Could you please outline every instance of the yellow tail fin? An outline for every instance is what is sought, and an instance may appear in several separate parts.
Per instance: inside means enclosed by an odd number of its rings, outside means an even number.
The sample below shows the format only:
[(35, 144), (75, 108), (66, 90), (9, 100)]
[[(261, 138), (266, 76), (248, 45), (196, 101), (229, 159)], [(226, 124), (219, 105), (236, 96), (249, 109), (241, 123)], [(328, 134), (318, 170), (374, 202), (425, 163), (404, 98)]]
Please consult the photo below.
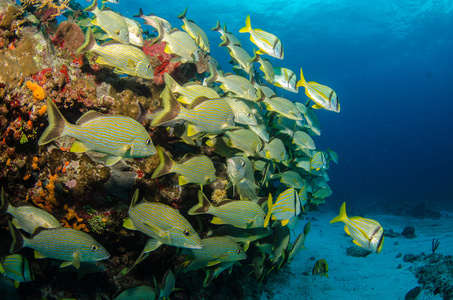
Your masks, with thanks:
[(272, 196), (270, 192), (268, 199), (268, 212), (265, 219), (264, 223), (264, 227), (266, 228), (269, 222), (272, 212), (273, 203), (272, 202)]
[(296, 87), (306, 86), (306, 81), (303, 74), (302, 68), (300, 68), (300, 80), (297, 82)]
[(344, 201), (340, 209), (339, 215), (331, 220), (330, 223), (333, 223), (341, 221), (343, 222), (348, 218), (346, 212), (345, 203)]
[(242, 33), (249, 32), (253, 29), (251, 27), (250, 16), (248, 15), (246, 19), (246, 26), (240, 29), (239, 32)]

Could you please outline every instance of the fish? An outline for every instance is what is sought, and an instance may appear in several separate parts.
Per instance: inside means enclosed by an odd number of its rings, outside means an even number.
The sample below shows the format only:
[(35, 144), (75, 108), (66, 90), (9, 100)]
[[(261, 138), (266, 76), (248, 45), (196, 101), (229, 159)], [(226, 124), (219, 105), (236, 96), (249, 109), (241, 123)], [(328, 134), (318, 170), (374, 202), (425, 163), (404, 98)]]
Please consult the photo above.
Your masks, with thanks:
[(55, 103), (49, 98), (47, 98), (47, 109), (49, 125), (45, 130), (38, 141), (39, 146), (44, 145), (62, 136), (69, 136), (77, 139), (72, 143), (71, 152), (77, 152), (94, 151), (106, 154), (102, 161), (108, 166), (114, 164), (123, 158), (134, 158), (147, 157), (155, 154), (156, 150), (153, 144), (149, 134), (143, 126), (138, 122), (130, 117), (118, 115), (104, 115), (95, 111), (89, 111), (80, 117), (75, 124), (71, 124), (66, 120), (58, 109)]
[(382, 250), (384, 239), (384, 234), (382, 226), (376, 221), (371, 219), (363, 218), (358, 216), (349, 218), (346, 213), (346, 205), (344, 201), (341, 207), (339, 215), (331, 220), (330, 223), (341, 222), (345, 223), (344, 229), (347, 234), (353, 238), (353, 242), (358, 246), (371, 251), (378, 253), (380, 253)]
[[(162, 244), (185, 248), (192, 248), (197, 249), (201, 248), (201, 239), (187, 220), (175, 209), (167, 205), (160, 203), (142, 201), (138, 204), (139, 193), (138, 188), (134, 193), (128, 212), (128, 216), (123, 225), (126, 229), (137, 230), (151, 237), (151, 241), (155, 243), (155, 249)], [(148, 247), (151, 243), (147, 243)]]
[(296, 84), (297, 79), (295, 73), (292, 71), (286, 68), (274, 67), (274, 82), (273, 82), (275, 86), (280, 87), (286, 90), (296, 93), (298, 93), (298, 88)]
[(162, 280), (160, 286), (160, 292), (159, 297), (165, 299), (169, 299), (170, 294), (175, 290), (175, 285), (176, 279), (174, 274), (170, 269), (163, 275)]
[(265, 142), (269, 142), (270, 138), (270, 134), (267, 126), (265, 122), (259, 118), (255, 118), (257, 119), (257, 125), (248, 125), (248, 128), (254, 132)]
[(206, 287), (225, 270), (229, 269), (229, 274), (231, 274), (234, 263), (235, 265), (235, 260), (231, 262), (224, 262), (220, 263), (214, 268), (212, 268), (206, 269), (206, 276), (203, 282), (203, 287)]
[(127, 26), (129, 34), (129, 43), (135, 46), (142, 47), (143, 47), (144, 43), (143, 36), (143, 31), (139, 23), (136, 21), (132, 19), (123, 16)]
[(173, 54), (177, 55), (182, 63), (194, 62), (198, 62), (199, 59), (198, 54), (198, 46), (192, 38), (187, 32), (181, 31), (174, 27), (171, 31), (167, 32), (163, 29), (161, 22), (157, 20), (158, 33), (159, 33), (158, 37), (155, 39), (153, 43), (166, 42), (165, 53), (169, 54)]
[(148, 25), (156, 29), (157, 31), (158, 27), (158, 23), (159, 21), (161, 25), (163, 30), (168, 33), (172, 30), (172, 27), (170, 23), (166, 20), (157, 16), (156, 15), (151, 13), (147, 15), (144, 14), (141, 8), (139, 8), (139, 14), (132, 16), (137, 18), (141, 18), (144, 20), (144, 24)]
[(129, 44), (129, 31), (126, 22), (123, 17), (119, 14), (111, 10), (100, 10), (98, 7), (97, 0), (93, 0), (91, 5), (83, 10), (87, 12), (92, 12), (96, 17), (92, 22), (92, 24), (98, 26), (106, 32), (113, 40), (117, 41), (122, 44)]
[(154, 79), (154, 72), (149, 60), (142, 50), (132, 45), (114, 44), (109, 44), (101, 47), (96, 41), (90, 28), (88, 28), (86, 34), (84, 44), (77, 49), (77, 53), (84, 52), (92, 52), (99, 55), (95, 62), (99, 64), (113, 67), (115, 72), (121, 74), (125, 74), (145, 79)]
[(304, 185), (304, 181), (302, 177), (298, 172), (292, 170), (288, 170), (286, 171), (272, 174), (270, 177), (272, 179), (280, 178), (280, 182), (285, 185), (289, 186), (296, 189), (302, 189)]
[(245, 229), (254, 228), (262, 228), (263, 226), (266, 215), (262, 208), (254, 202), (247, 200), (223, 200), (215, 205), (212, 205), (200, 189), (198, 196), (199, 203), (191, 208), (188, 212), (189, 215), (210, 214), (215, 216), (211, 222), (213, 224), (228, 224), (236, 227)]
[(194, 83), (189, 83), (182, 86), (177, 83), (168, 73), (164, 73), (164, 80), (166, 84), (169, 88), (172, 93), (180, 95), (177, 99), (180, 103), (184, 104), (189, 105), (197, 98), (202, 97), (209, 99), (213, 99), (220, 98), (219, 94), (214, 90), (208, 87)]
[(289, 250), (288, 261), (291, 261), (300, 251), (301, 250), (305, 248), (304, 246), (306, 238), (306, 234), (303, 232), (297, 236), (295, 241), (290, 251)]
[(170, 121), (184, 120), (191, 124), (188, 127), (188, 136), (192, 136), (200, 132), (214, 134), (218, 134), (230, 129), (235, 128), (234, 119), (234, 114), (228, 102), (221, 98), (215, 99), (198, 98), (196, 103), (192, 103), (191, 107), (187, 108), (183, 107), (174, 97), (167, 86), (162, 93), (162, 99), (164, 108), (163, 111), (156, 115), (151, 123), (152, 126), (158, 126)]
[(243, 33), (247, 32), (250, 33), (250, 39), (260, 50), (256, 53), (260, 54), (266, 54), (273, 57), (280, 59), (284, 59), (284, 51), (280, 40), (274, 35), (270, 33), (264, 31), (260, 29), (253, 29), (251, 26), (250, 17), (249, 14), (246, 18), (246, 26), (240, 29), (239, 32)]
[(237, 123), (247, 125), (257, 125), (257, 121), (255, 116), (252, 112), (247, 104), (245, 104), (243, 100), (236, 98), (227, 97), (223, 97), (224, 100), (227, 101), (231, 108), (234, 114), (234, 122)]
[[(232, 44), (228, 38), (229, 37), (225, 37), (223, 42), (218, 46), (223, 47), (227, 47), (230, 55), (238, 64), (240, 68), (246, 72), (248, 74), (252, 73), (253, 67), (252, 63), (258, 61), (259, 57), (256, 53), (252, 58), (245, 49), (240, 46)], [(237, 68), (237, 66), (233, 67)]]
[[(119, 4), (119, 0), (102, 0), (101, 3), (108, 3)], [(88, 0), (87, 2), (89, 2)]]
[(272, 196), (273, 195), (269, 194), (268, 201), (268, 211), (264, 225), (265, 228), (268, 224), (272, 214), (273, 218), (281, 221), (282, 226), (286, 226), (291, 218), (299, 215), (301, 211), (300, 202), (297, 191), (293, 188), (288, 188), (283, 192), (279, 194), (277, 198), (275, 203), (273, 204), (272, 200)]
[(338, 163), (338, 155), (337, 153), (333, 151), (330, 148), (328, 149), (329, 159), (336, 163)]
[(138, 287), (131, 288), (124, 291), (114, 298), (114, 300), (145, 300), (143, 299), (150, 300), (159, 299), (159, 294), (158, 292), (157, 294), (155, 289), (149, 286), (136, 286)]
[(312, 157), (311, 156), (310, 163), (311, 169), (316, 169), (314, 170), (318, 171), (322, 169), (326, 169), (327, 167), (327, 163), (325, 154), (321, 151), (316, 151)]
[[(321, 132), (321, 129), (319, 120), (312, 108), (306, 108), (306, 112), (303, 112), (304, 117), (307, 122), (306, 128), (310, 134), (318, 136), (320, 136)], [(295, 103), (296, 105), (299, 109), (301, 112), (300, 105), (302, 105), (303, 104), (297, 105), (300, 103)]]
[(252, 83), (244, 77), (232, 74), (225, 74), (224, 76), (220, 75), (218, 71), (210, 66), (209, 65), (210, 75), (206, 80), (206, 82), (213, 82), (215, 81), (221, 83), (220, 88), (226, 92), (231, 92), (237, 97), (246, 99), (255, 102), (261, 99), (261, 96), (257, 94), (256, 90)]
[(258, 202), (258, 197), (256, 192), (259, 187), (255, 184), (254, 174), (254, 170), (252, 164), (248, 158), (236, 156), (227, 159), (227, 173), (229, 178), (233, 184), (233, 187), (237, 189), (238, 194), (239, 194), (241, 199), (248, 199), (254, 202)]
[(223, 262), (236, 261), (244, 260), (247, 256), (244, 250), (234, 241), (225, 237), (209, 237), (201, 240), (202, 247), (198, 249), (184, 249), (182, 253), (185, 257), (186, 261), (183, 265), (185, 267), (183, 272), (186, 272), (190, 270), (196, 270), (203, 267), (216, 265)]
[(93, 262), (108, 259), (110, 255), (105, 248), (88, 234), (84, 232), (70, 228), (56, 228), (48, 229), (40, 227), (28, 238), (22, 235), (16, 227), (9, 222), (9, 226), (13, 241), (10, 248), (10, 253), (15, 253), (25, 247), (31, 248), (35, 250), (35, 258), (50, 258), (64, 261), (60, 266), (60, 268), (72, 265), (78, 269), (81, 262)]
[(277, 138), (272, 138), (268, 143), (264, 143), (263, 149), (258, 153), (261, 157), (281, 163), (287, 163), (287, 154), (286, 149), (281, 139)]
[(300, 87), (301, 86), (305, 87), (305, 94), (315, 103), (311, 108), (319, 109), (323, 108), (327, 110), (333, 111), (339, 113), (340, 111), (340, 104), (336, 93), (330, 88), (324, 85), (314, 82), (308, 82), (305, 80), (301, 67), (300, 71), (301, 79), (297, 82), (296, 87)]
[(312, 271), (312, 275), (318, 275), (328, 277), (327, 273), (328, 271), (328, 265), (325, 259), (319, 259), (315, 264)]
[(227, 145), (234, 148), (238, 149), (242, 151), (244, 156), (256, 156), (263, 148), (263, 143), (259, 136), (251, 130), (245, 129), (237, 129), (235, 130), (230, 130), (224, 133), (228, 138)]
[(182, 27), (195, 41), (198, 46), (207, 53), (211, 52), (210, 51), (210, 44), (207, 35), (194, 21), (186, 19), (187, 7), (184, 12), (177, 17), (182, 20), (184, 24)]
[(304, 149), (315, 150), (316, 148), (315, 144), (313, 140), (306, 132), (302, 131), (295, 131), (294, 134), (292, 142), (294, 144), (297, 146), (296, 149), (300, 149), (302, 148)]
[(31, 235), (38, 227), (53, 228), (62, 227), (58, 220), (49, 213), (41, 209), (35, 207), (26, 202), (20, 202), (16, 207), (12, 205), (6, 200), (5, 193), (2, 186), (1, 193), (1, 203), (0, 212), (5, 213), (9, 213), (13, 218), (12, 223), (18, 228), (22, 229)]
[(233, 45), (242, 46), (240, 41), (230, 32), (228, 32), (226, 28), (226, 24), (224, 24), (224, 28), (222, 30), (222, 28), (219, 21), (217, 21), (217, 23), (215, 27), (210, 30), (218, 32), (221, 34), (221, 38), (224, 42), (225, 41), (227, 37), (228, 39)]
[[(220, 236), (227, 237), (233, 240), (238, 243), (250, 244), (252, 242), (266, 237), (272, 234), (272, 230), (269, 226), (265, 227), (245, 229), (239, 228), (232, 225), (223, 225), (213, 230), (211, 236)], [(244, 251), (249, 246), (244, 245)]]
[(177, 173), (179, 176), (178, 180), (180, 186), (191, 183), (193, 184), (206, 185), (216, 180), (215, 169), (213, 164), (210, 158), (204, 155), (199, 155), (187, 154), (178, 162), (173, 161), (170, 155), (159, 146), (157, 146), (157, 150), (159, 157), (160, 163), (151, 176), (154, 179), (169, 173)]
[(34, 275), (30, 267), (28, 260), (20, 254), (13, 254), (5, 256), (1, 264), (3, 270), (2, 274), (10, 279), (14, 281), (15, 288), (17, 288), (21, 282), (27, 282), (34, 281)]
[(268, 83), (273, 84), (274, 82), (274, 71), (273, 67), (271, 63), (268, 59), (264, 59), (260, 57), (259, 57), (257, 61), (258, 62), (260, 63), (260, 69), (264, 74), (265, 75), (264, 78)]

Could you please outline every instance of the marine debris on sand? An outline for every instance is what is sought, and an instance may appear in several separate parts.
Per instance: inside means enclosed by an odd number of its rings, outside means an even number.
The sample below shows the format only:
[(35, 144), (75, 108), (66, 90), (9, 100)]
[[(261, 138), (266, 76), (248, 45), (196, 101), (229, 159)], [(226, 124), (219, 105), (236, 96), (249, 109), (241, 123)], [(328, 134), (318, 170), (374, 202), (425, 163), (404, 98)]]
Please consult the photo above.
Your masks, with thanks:
[[(303, 220), (332, 194), (327, 173), (331, 162), (338, 163), (338, 155), (331, 150), (317, 150), (311, 137), (320, 135), (320, 127), (314, 109), (324, 109), (339, 112), (339, 102), (333, 90), (316, 83), (304, 84), (310, 99), (304, 98), (298, 103), (274, 95), (276, 87), (287, 86), (296, 91), (296, 78), (287, 72), (276, 81), (258, 71), (258, 58), (269, 53), (283, 59), (282, 49), (262, 49), (267, 41), (254, 39), (261, 49), (259, 53), (250, 55), (240, 45), (234, 44), (237, 75), (223, 73), (209, 52), (212, 48), (202, 28), (182, 15), (183, 30), (169, 28), (163, 20), (152, 14), (145, 16), (146, 24), (155, 24), (159, 37), (144, 35), (140, 24), (108, 8), (99, 8), (96, 0), (84, 10), (71, 1), (30, 0), (18, 5), (13, 1), (2, 1), (0, 12), (0, 185), (4, 187), (2, 196), (0, 257), (7, 261), (11, 252), (21, 252), (35, 280), (22, 283), (16, 291), (23, 299), (62, 298), (93, 299), (122, 299), (143, 294), (149, 297), (202, 298), (254, 298), (260, 295), (259, 285), (266, 282), (268, 274), (278, 272), (302, 250), (310, 229), (310, 223)], [(37, 225), (26, 234), (21, 218), (6, 210), (5, 202), (16, 208), (28, 207)], [(304, 230), (296, 237), (293, 232), (301, 220)], [(48, 226), (49, 216), (62, 226)], [(62, 14), (69, 19), (58, 23), (55, 18)], [(241, 64), (248, 72), (237, 69)], [(233, 37), (225, 28), (223, 34)]]

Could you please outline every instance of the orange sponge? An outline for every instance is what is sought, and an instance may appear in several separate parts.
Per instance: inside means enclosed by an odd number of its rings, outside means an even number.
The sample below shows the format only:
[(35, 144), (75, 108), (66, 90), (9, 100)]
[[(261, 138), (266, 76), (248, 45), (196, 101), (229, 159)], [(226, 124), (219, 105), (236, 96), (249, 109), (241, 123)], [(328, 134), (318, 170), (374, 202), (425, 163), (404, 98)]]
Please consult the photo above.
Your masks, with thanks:
[(28, 88), (33, 92), (33, 96), (35, 100), (42, 100), (45, 98), (46, 94), (42, 87), (35, 83), (28, 81), (26, 83), (27, 88)]

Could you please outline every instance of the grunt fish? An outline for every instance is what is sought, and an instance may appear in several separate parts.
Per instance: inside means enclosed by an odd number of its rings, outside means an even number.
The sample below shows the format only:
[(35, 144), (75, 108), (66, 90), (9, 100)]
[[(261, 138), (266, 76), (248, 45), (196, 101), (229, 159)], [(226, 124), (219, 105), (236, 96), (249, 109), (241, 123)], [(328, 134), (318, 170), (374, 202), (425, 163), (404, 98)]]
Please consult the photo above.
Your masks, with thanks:
[(177, 17), (180, 19), (185, 23), (182, 27), (195, 41), (198, 46), (207, 53), (211, 52), (210, 51), (210, 44), (207, 35), (194, 21), (186, 19), (187, 7), (184, 12), (180, 15)]
[(158, 22), (160, 22), (163, 30), (166, 32), (171, 32), (172, 28), (171, 24), (166, 20), (157, 16), (156, 15), (151, 13), (147, 15), (144, 14), (141, 8), (139, 8), (139, 14), (133, 16), (133, 17), (140, 18), (144, 19), (144, 24), (148, 25), (158, 30)]

